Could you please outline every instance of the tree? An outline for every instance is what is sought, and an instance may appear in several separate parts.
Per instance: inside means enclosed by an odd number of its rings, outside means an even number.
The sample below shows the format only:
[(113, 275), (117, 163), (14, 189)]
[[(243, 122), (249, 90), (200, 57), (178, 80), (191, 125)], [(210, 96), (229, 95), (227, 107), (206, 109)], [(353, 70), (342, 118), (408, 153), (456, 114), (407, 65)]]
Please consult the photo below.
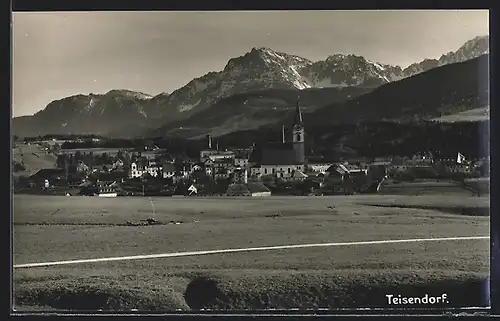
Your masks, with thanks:
[(74, 158), (76, 162), (77, 161), (82, 160), (82, 153), (80, 151), (76, 151)]

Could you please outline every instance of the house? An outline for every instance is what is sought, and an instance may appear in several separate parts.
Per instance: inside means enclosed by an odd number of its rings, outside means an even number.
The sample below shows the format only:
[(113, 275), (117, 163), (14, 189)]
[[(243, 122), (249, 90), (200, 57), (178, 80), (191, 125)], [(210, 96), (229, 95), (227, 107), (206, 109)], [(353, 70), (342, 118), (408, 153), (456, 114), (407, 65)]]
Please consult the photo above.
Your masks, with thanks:
[(78, 161), (76, 165), (76, 171), (79, 172), (88, 172), (89, 170), (89, 166), (88, 166), (82, 161)]
[(250, 167), (250, 174), (254, 177), (260, 177), (270, 175), (284, 179), (292, 179), (292, 175), (297, 171), (304, 171), (306, 165), (304, 139), (305, 133), (301, 110), (300, 109), (299, 100), (297, 100), (294, 123), (292, 132), (293, 136), (291, 142), (286, 142), (285, 137), (285, 129), (283, 125), (282, 130), (282, 141), (279, 143), (268, 143), (257, 146), (253, 150), (250, 156), (248, 163)]
[(214, 161), (208, 158), (203, 162), (205, 170), (206, 175), (211, 176), (212, 176), (213, 172), (213, 167)]
[(174, 181), (178, 181), (180, 180), (189, 178), (191, 171), (191, 165), (190, 167), (189, 163), (176, 163), (175, 166), (175, 176), (173, 177)]
[(263, 184), (259, 182), (251, 182), (253, 183), (239, 184), (230, 184), (226, 192), (226, 196), (241, 196), (262, 197), (271, 196), (271, 191)]
[(111, 168), (114, 169), (119, 169), (123, 168), (124, 164), (124, 163), (121, 159), (117, 159), (114, 163), (111, 164)]
[(213, 160), (212, 167), (212, 176), (216, 179), (220, 179), (229, 178), (233, 172), (234, 168), (233, 161), (232, 159), (222, 158), (218, 159)]
[(117, 197), (118, 193), (117, 190), (119, 186), (116, 182), (102, 181), (97, 181), (96, 183), (87, 185), (81, 188), (80, 195), (92, 196), (105, 197)]
[(424, 152), (426, 153), (417, 153), (413, 155), (412, 159), (406, 163), (412, 167), (430, 167), (434, 163), (434, 159), (432, 153), (428, 152)]
[(161, 167), (154, 161), (148, 161), (147, 172), (150, 176), (154, 177), (158, 177), (160, 175)]
[(134, 178), (139, 178), (143, 177), (143, 176), (146, 171), (145, 165), (139, 162), (132, 162), (130, 165), (129, 177), (133, 179)]
[(238, 167), (234, 169), (234, 171), (233, 182), (236, 184), (244, 184), (248, 183), (248, 170), (244, 167)]
[(294, 180), (304, 180), (308, 178), (308, 175), (300, 171), (297, 170), (292, 173), (291, 178)]
[(444, 167), (447, 172), (454, 173), (465, 173), (470, 172), (473, 170), (473, 166), (470, 165), (472, 164), (466, 163), (458, 163), (457, 164), (456, 159), (444, 159), (437, 162), (437, 163)]
[(308, 171), (313, 172), (321, 173), (325, 173), (328, 168), (333, 164), (330, 163), (308, 163), (307, 168)]
[(191, 167), (191, 173), (197, 172), (199, 171), (203, 171), (204, 169), (204, 164), (199, 162), (194, 164)]
[(348, 176), (349, 172), (347, 168), (341, 164), (333, 164), (325, 171), (325, 175), (324, 177), (325, 181), (327, 181), (331, 183), (339, 184), (343, 183), (347, 176)]
[(350, 174), (357, 173), (366, 175), (368, 171), (368, 166), (364, 164), (360, 163), (361, 164), (353, 164), (343, 163), (345, 164), (341, 164), (346, 168), (349, 173)]
[(248, 158), (244, 157), (235, 157), (234, 160), (234, 166), (237, 167), (247, 167), (248, 165)]
[(175, 177), (176, 173), (176, 168), (175, 164), (169, 163), (164, 163), (162, 166), (162, 177), (165, 179), (171, 179)]
[(130, 166), (129, 177), (132, 178), (139, 178), (144, 177), (144, 175), (148, 174), (153, 177), (157, 177), (160, 173), (160, 167), (153, 161), (148, 161), (147, 163), (141, 162), (132, 162)]

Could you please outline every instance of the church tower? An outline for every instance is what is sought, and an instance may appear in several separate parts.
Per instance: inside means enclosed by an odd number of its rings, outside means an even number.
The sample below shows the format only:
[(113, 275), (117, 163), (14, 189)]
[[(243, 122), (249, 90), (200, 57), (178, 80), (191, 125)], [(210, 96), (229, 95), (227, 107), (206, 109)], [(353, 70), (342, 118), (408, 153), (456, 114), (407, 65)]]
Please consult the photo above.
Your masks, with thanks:
[(304, 138), (305, 132), (303, 124), (302, 114), (300, 109), (299, 100), (299, 96), (297, 99), (295, 114), (293, 129), (293, 147), (295, 151), (296, 159), (297, 164), (305, 164), (305, 153)]

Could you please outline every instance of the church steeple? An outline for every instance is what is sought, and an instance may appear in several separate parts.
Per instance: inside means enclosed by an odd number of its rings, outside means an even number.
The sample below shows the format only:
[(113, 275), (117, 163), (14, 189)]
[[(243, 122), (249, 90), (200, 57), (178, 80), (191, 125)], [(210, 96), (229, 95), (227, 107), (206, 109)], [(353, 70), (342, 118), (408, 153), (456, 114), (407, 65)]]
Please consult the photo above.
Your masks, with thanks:
[(296, 162), (299, 164), (305, 164), (305, 152), (304, 141), (305, 131), (304, 129), (302, 115), (299, 102), (299, 96), (297, 99), (293, 129), (293, 144), (296, 156)]

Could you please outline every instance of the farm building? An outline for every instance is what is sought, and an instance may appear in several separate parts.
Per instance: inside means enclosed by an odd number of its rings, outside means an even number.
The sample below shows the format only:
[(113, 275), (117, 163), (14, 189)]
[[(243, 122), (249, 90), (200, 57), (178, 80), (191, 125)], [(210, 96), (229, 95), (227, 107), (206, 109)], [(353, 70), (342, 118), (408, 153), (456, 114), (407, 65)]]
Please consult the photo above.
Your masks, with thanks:
[(261, 197), (270, 196), (271, 192), (264, 184), (256, 182), (244, 184), (230, 184), (226, 193), (227, 196), (244, 196)]

